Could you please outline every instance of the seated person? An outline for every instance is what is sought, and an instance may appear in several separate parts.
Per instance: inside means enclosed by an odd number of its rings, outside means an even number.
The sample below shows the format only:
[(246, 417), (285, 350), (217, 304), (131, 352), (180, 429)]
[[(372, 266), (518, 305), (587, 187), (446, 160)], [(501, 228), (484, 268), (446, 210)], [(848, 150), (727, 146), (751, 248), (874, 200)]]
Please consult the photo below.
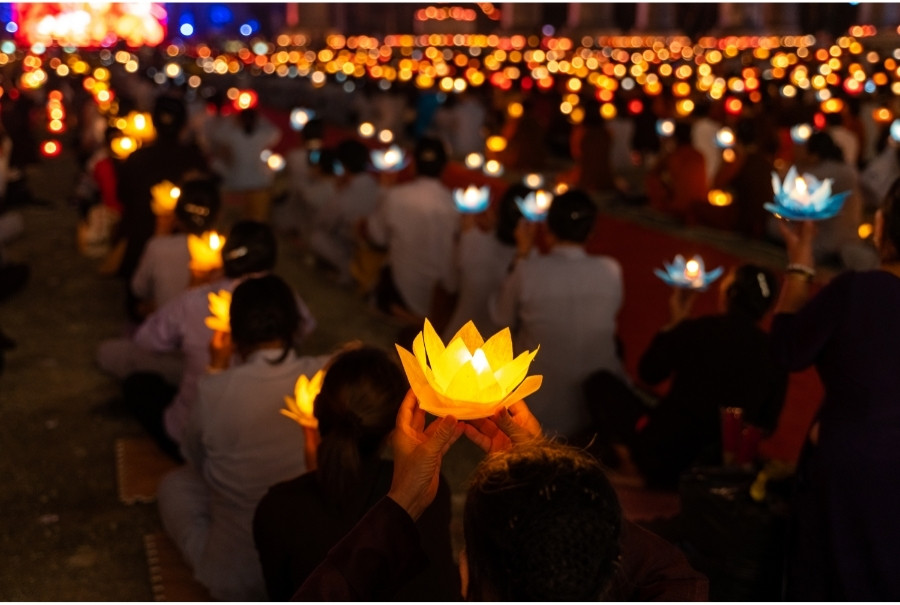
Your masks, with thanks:
[[(321, 439), (316, 452), (316, 467), (303, 475), (272, 487), (259, 503), (254, 519), (254, 536), (270, 600), (288, 600), (333, 547), (389, 489), (393, 470), (391, 461), (383, 457), (407, 385), (402, 370), (382, 349), (361, 346), (338, 354), (328, 368), (314, 407)], [(435, 502), (418, 520), (415, 529), (426, 549), (429, 565), (385, 598), (404, 601), (444, 601), (458, 598), (459, 581), (452, 555), (449, 529), (451, 514), (450, 488), (441, 477)]]
[(401, 406), (394, 435), (394, 472), (390, 491), (330, 553), (294, 596), (294, 600), (379, 600), (423, 564), (424, 557), (413, 522), (427, 509), (437, 493), (442, 457), (463, 432), (490, 455), (477, 466), (467, 495), (463, 523), (467, 549), (459, 555), (462, 596), (468, 600), (558, 601), (629, 600), (705, 600), (709, 589), (706, 579), (689, 567), (683, 553), (660, 538), (622, 520), (618, 500), (599, 463), (586, 452), (543, 440), (537, 421), (521, 400), (490, 418), (465, 424), (448, 415), (425, 428), (425, 416), (410, 391)]
[(777, 297), (777, 284), (771, 271), (752, 265), (744, 265), (733, 270), (720, 282), (720, 313), (692, 319), (687, 318), (697, 292), (675, 289), (670, 300), (672, 321), (659, 331), (639, 362), (639, 377), (645, 384), (658, 385), (671, 377), (672, 382), (668, 393), (657, 402), (650, 402), (622, 382), (619, 377), (602, 370), (592, 374), (585, 383), (585, 392), (598, 434), (598, 451), (605, 463), (636, 480), (659, 488), (676, 488), (680, 474), (696, 462), (719, 463), (721, 452), (720, 407), (743, 408), (745, 421), (768, 432), (774, 430), (784, 401), (788, 375), (777, 366), (770, 352), (769, 337), (758, 325)]
[(148, 241), (131, 281), (131, 292), (137, 301), (138, 316), (145, 317), (193, 285), (190, 267), (190, 254), (187, 241), (189, 235), (199, 236), (215, 224), (221, 204), (217, 184), (209, 178), (195, 178), (179, 184), (181, 192), (174, 210), (174, 222), (171, 232), (157, 234)]
[(210, 372), (198, 381), (197, 395), (181, 441), (181, 452), (187, 464), (165, 475), (159, 486), (159, 509), (163, 524), (196, 576), (216, 600), (264, 600), (267, 593), (252, 537), (252, 517), (257, 504), (270, 486), (306, 471), (302, 429), (279, 413), (300, 375), (312, 376), (327, 362), (326, 357), (299, 357), (292, 347), (301, 322), (292, 289), (276, 275), (248, 278), (235, 288), (230, 309), (230, 332), (215, 332), (211, 342)]

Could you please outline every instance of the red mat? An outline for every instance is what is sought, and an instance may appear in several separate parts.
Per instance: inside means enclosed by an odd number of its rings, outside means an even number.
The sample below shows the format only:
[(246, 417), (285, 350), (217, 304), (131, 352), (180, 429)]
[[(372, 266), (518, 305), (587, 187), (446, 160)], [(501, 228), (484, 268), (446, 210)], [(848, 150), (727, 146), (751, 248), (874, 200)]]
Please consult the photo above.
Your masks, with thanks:
[[(636, 376), (638, 360), (660, 327), (669, 321), (668, 299), (671, 289), (654, 275), (653, 269), (663, 267), (663, 261), (671, 261), (677, 253), (689, 257), (699, 253), (709, 269), (721, 266), (728, 268), (746, 261), (707, 244), (689, 241), (621, 219), (603, 215), (599, 217), (596, 231), (587, 246), (591, 253), (606, 254), (616, 258), (622, 264), (625, 290), (623, 306), (619, 319), (620, 334), (625, 344), (626, 368), (631, 376)], [(791, 374), (786, 401), (776, 432), (760, 446), (764, 457), (795, 463), (808, 428), (822, 398), (823, 390), (817, 374), (813, 368), (803, 372)], [(693, 316), (716, 312), (718, 308), (718, 291), (715, 285), (699, 296), (694, 305)]]

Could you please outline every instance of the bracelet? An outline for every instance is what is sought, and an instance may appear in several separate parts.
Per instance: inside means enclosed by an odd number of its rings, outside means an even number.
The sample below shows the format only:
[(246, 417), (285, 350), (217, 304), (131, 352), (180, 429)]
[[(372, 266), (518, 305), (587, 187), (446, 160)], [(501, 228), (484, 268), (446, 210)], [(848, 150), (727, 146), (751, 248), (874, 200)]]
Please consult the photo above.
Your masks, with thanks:
[(806, 281), (812, 281), (816, 274), (815, 268), (799, 263), (792, 263), (787, 265), (785, 272), (788, 274), (793, 274), (803, 276)]

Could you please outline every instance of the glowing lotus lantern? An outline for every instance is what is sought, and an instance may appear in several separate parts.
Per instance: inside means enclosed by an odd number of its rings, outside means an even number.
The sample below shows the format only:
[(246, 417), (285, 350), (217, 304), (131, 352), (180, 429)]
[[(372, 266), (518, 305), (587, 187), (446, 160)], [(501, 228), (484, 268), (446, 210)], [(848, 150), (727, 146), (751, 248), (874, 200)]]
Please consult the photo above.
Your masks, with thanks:
[(181, 190), (171, 182), (166, 180), (154, 185), (151, 189), (151, 194), (152, 198), (151, 203), (153, 213), (157, 216), (172, 214), (174, 210), (181, 193)]
[(137, 149), (138, 145), (136, 140), (129, 136), (118, 136), (113, 138), (110, 144), (111, 149), (117, 158), (124, 159)]
[(302, 131), (310, 120), (312, 120), (315, 116), (315, 112), (309, 109), (301, 108), (294, 108), (290, 114), (290, 124), (292, 129), (296, 131)]
[(890, 136), (893, 141), (900, 143), (900, 118), (894, 120), (891, 124), (889, 132), (890, 132)]
[(551, 205), (554, 197), (551, 192), (543, 190), (531, 191), (525, 198), (516, 197), (515, 201), (519, 209), (527, 220), (537, 222), (544, 220)]
[(151, 142), (155, 139), (155, 131), (150, 114), (146, 113), (132, 112), (126, 117), (125, 125), (123, 129), (124, 134), (143, 143)]
[(807, 142), (813, 132), (813, 128), (808, 124), (799, 124), (792, 127), (790, 131), (791, 138), (794, 143), (799, 145), (804, 144)]
[(772, 185), (775, 193), (774, 204), (770, 203), (764, 204), (764, 208), (776, 216), (792, 220), (822, 220), (831, 218), (837, 215), (850, 192), (848, 191), (832, 195), (832, 179), (825, 179), (821, 181), (811, 174), (798, 175), (796, 167), (792, 166), (789, 170), (782, 185), (776, 172), (772, 174)]
[(669, 137), (673, 135), (675, 131), (675, 121), (668, 119), (662, 119), (657, 121), (656, 126), (656, 130), (658, 135), (664, 137)]
[(386, 149), (372, 150), (370, 153), (372, 163), (379, 172), (398, 172), (407, 166), (408, 159), (401, 148), (395, 144)]
[(458, 188), (453, 191), (454, 201), (458, 210), (463, 213), (474, 214), (483, 212), (489, 207), (490, 193), (490, 187), (486, 185), (479, 188), (474, 185), (469, 185), (465, 190)]
[(655, 274), (668, 285), (678, 288), (704, 291), (708, 286), (722, 275), (723, 268), (719, 267), (711, 271), (706, 271), (702, 257), (696, 255), (686, 262), (682, 255), (677, 255), (671, 264), (664, 262), (665, 271), (658, 269), (653, 270)]
[(188, 234), (188, 246), (191, 259), (190, 264), (190, 268), (195, 271), (211, 271), (222, 267), (221, 249), (225, 242), (225, 238), (214, 231), (204, 233), (202, 236), (196, 236), (192, 234)]
[(716, 132), (716, 142), (719, 147), (725, 149), (729, 149), (733, 147), (736, 140), (734, 132), (729, 127), (723, 127)]
[(300, 375), (295, 385), (295, 397), (285, 396), (286, 409), (279, 410), (282, 414), (296, 421), (302, 426), (314, 429), (318, 427), (318, 422), (314, 415), (314, 401), (320, 391), (324, 376), (324, 370), (320, 370), (310, 379), (305, 375)]
[(208, 305), (211, 316), (205, 318), (205, 325), (214, 331), (223, 332), (230, 332), (230, 308), (232, 296), (232, 292), (225, 290), (221, 290), (217, 293), (211, 292), (208, 295)]
[(426, 318), (423, 331), (418, 334), (413, 342), (412, 353), (397, 345), (397, 349), (408, 379), (422, 409), (436, 416), (452, 415), (461, 420), (467, 420), (488, 417), (502, 407), (506, 407), (536, 392), (541, 385), (542, 375), (526, 376), (530, 365), (539, 348), (532, 352), (525, 351), (514, 359), (509, 327), (501, 330), (485, 342), (472, 321), (464, 325), (446, 347)]

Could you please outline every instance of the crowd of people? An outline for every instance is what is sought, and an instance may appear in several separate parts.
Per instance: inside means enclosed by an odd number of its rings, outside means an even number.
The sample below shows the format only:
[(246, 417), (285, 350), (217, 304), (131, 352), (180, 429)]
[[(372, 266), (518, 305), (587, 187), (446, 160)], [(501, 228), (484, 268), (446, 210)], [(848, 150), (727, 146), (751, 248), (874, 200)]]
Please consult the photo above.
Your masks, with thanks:
[[(568, 143), (574, 169), (540, 221), (524, 215), (519, 205), (538, 188), (517, 182), (523, 173), (545, 169), (550, 151), (544, 99), (526, 99), (520, 117), (506, 122), (507, 149), (496, 152), (508, 167), (485, 212), (463, 213), (455, 205), (449, 176), (469, 153), (483, 151), (493, 108), (474, 92), (452, 97), (410, 120), (382, 95), (356, 108), (393, 128), (408, 150), (409, 167), (380, 172), (371, 165), (371, 141), (317, 118), (305, 124), (300, 145), (288, 153), (282, 191), (264, 157), (285, 136), (260, 106), (222, 113), (221, 103), (195, 125), (184, 99), (164, 92), (152, 104), (156, 140), (122, 160), (113, 160), (106, 136), (85, 154), (85, 175), (95, 180), (96, 201), (112, 217), (102, 270), (121, 279), (127, 293), (123, 337), (102, 342), (96, 356), (100, 369), (121, 381), (125, 405), (164, 453), (181, 464), (159, 486), (161, 522), (200, 581), (216, 600), (704, 600), (709, 584), (675, 545), (623, 519), (613, 483), (676, 490), (681, 474), (698, 464), (722, 465), (721, 402), (724, 395), (761, 436), (776, 430), (790, 372), (816, 364), (827, 393), (800, 458), (788, 546), (787, 599), (900, 599), (900, 585), (893, 571), (900, 535), (893, 513), (900, 501), (892, 439), (900, 428), (895, 402), (893, 301), (900, 295), (898, 153), (889, 137), (874, 155), (854, 131), (833, 115), (804, 143), (787, 142), (759, 116), (733, 120), (735, 144), (728, 161), (715, 146), (717, 108), (702, 107), (694, 120), (678, 120), (670, 137), (647, 142), (649, 107), (604, 122), (595, 103)], [(485, 336), (509, 326), (516, 352), (540, 349), (531, 371), (544, 377), (540, 391), (487, 418), (462, 422), (450, 416), (427, 422), (393, 353), (359, 341), (323, 355), (310, 355), (303, 344), (317, 323), (300, 293), (274, 272), (279, 254), (299, 254), (401, 326), (396, 341), (406, 347), (428, 319), (447, 342), (470, 319)], [(673, 290), (670, 319), (642, 354), (637, 377), (626, 372), (617, 318), (625, 301), (621, 260), (588, 253), (585, 245), (602, 217), (601, 201), (645, 194), (650, 208), (686, 225), (707, 224), (784, 242), (790, 264), (781, 281), (771, 268), (747, 264), (733, 267), (720, 285), (720, 312), (692, 318), (693, 291)], [(761, 205), (772, 200), (771, 175), (785, 161), (850, 193), (839, 216), (817, 224), (768, 219)], [(441, 472), (442, 456), (462, 436), (485, 450), (465, 496), (463, 553), (452, 553), (450, 489)], [(311, 425), (301, 427), (279, 413), (300, 375), (310, 376), (325, 370)], [(189, 240), (213, 229), (224, 235), (220, 266), (202, 270), (192, 265)], [(212, 328), (207, 321), (211, 296), (230, 298), (228, 327)], [(175, 184), (181, 193), (170, 213), (155, 210), (154, 187)], [(810, 284), (823, 264), (841, 273), (811, 297)], [(706, 202), (711, 189), (731, 189), (734, 204), (718, 209)], [(856, 229), (875, 209), (874, 246), (861, 242)], [(0, 213), (0, 245), (16, 229), (16, 214)], [(646, 169), (639, 192), (624, 171), (637, 162)], [(771, 333), (762, 327), (774, 308)], [(667, 390), (648, 390), (670, 379)]]

